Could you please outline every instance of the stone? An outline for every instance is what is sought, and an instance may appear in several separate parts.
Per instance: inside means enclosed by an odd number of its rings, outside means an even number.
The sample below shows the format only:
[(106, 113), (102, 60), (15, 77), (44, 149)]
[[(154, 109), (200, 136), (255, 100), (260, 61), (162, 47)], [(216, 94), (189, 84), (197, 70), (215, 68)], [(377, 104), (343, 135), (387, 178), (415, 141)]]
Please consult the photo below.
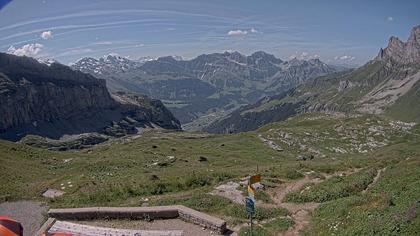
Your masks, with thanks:
[[(54, 189), (47, 189), (43, 194), (42, 192), (42, 196), (48, 198), (55, 198), (63, 195), (66, 192)], [(65, 189), (65, 187), (60, 187), (63, 189)]]

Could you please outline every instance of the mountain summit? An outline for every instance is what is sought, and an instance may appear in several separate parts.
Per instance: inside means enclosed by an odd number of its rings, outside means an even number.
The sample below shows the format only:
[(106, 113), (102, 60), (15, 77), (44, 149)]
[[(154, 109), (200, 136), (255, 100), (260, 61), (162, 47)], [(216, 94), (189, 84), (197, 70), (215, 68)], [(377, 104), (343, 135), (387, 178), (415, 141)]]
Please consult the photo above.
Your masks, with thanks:
[(420, 63), (420, 25), (413, 28), (407, 41), (408, 42), (403, 42), (398, 37), (392, 36), (389, 40), (388, 46), (384, 49), (381, 48), (377, 57), (376, 56), (376, 60), (391, 60), (397, 63), (401, 64)]

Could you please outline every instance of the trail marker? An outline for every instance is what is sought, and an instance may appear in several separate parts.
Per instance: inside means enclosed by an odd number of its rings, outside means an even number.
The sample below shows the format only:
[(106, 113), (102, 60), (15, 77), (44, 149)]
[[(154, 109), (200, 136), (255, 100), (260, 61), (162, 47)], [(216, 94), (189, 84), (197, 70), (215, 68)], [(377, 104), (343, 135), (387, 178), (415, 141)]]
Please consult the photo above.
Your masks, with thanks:
[(250, 235), (252, 236), (252, 231), (253, 221), (252, 223), (253, 216), (255, 213), (255, 190), (252, 185), (261, 181), (261, 175), (259, 174), (252, 176), (249, 178), (247, 190), (248, 191), (248, 195), (245, 199), (245, 204), (247, 212), (250, 218)]
[(255, 201), (254, 199), (250, 197), (246, 197), (245, 200), (246, 209), (248, 213), (248, 214), (252, 216), (255, 212)]
[(254, 188), (250, 185), (249, 184), (247, 188), (248, 194), (248, 196), (253, 198), (254, 200), (255, 198), (255, 192)]
[(256, 174), (258, 175), (251, 176), (249, 182), (250, 186), (251, 185), (255, 183), (261, 182), (261, 176), (260, 174)]
[(250, 235), (252, 235), (252, 224), (253, 226), (252, 218), (255, 212), (255, 202), (254, 198), (248, 196), (248, 197), (245, 198), (245, 204), (247, 212), (250, 218)]

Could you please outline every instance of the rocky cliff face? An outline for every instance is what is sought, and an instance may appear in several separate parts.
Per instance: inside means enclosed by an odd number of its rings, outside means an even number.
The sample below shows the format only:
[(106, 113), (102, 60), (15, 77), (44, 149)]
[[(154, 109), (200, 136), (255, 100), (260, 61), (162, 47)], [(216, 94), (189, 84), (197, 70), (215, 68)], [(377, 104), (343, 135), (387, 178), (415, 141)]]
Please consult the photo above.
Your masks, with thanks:
[[(168, 111), (163, 109), (159, 104), (153, 104), (147, 108), (138, 104), (122, 104), (114, 100), (109, 93), (104, 80), (97, 79), (90, 75), (75, 71), (66, 66), (56, 63), (49, 65), (42, 64), (31, 58), (21, 57), (0, 53), (0, 137), (16, 140), (27, 134), (37, 134), (50, 137), (57, 138), (64, 134), (73, 134), (97, 131), (102, 131), (113, 122), (118, 122), (131, 114), (137, 114), (134, 120), (143, 122), (153, 122), (152, 118), (156, 118), (156, 114), (152, 115), (152, 108), (158, 108), (156, 113), (175, 122), (160, 122), (164, 127), (179, 129), (179, 123)], [(165, 120), (159, 116), (156, 121)]]
[(22, 57), (18, 57), (5, 54), (0, 54), (0, 82), (2, 89), (0, 93), (1, 98), (0, 103), (0, 111), (2, 115), (0, 118), (0, 129), (2, 130), (34, 122), (38, 120), (53, 120), (67, 117), (78, 111), (92, 109), (108, 109), (116, 106), (116, 104), (107, 91), (104, 80), (99, 80), (89, 75), (78, 72), (74, 72), (70, 69), (62, 65), (55, 63), (50, 66), (37, 63), (34, 59)]
[(407, 41), (408, 42), (402, 42), (401, 40), (394, 36), (390, 38), (388, 45), (385, 49), (381, 48), (377, 57), (376, 56), (376, 60), (391, 60), (397, 63), (402, 64), (411, 64), (420, 62), (420, 25), (413, 28)]

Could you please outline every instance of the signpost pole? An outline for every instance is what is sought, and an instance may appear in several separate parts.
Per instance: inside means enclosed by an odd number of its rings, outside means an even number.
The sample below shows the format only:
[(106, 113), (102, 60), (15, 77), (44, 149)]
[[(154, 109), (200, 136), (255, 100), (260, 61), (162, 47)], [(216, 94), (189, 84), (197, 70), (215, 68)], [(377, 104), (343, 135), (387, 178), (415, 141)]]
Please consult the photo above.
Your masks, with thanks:
[(252, 225), (253, 227), (252, 214), (250, 214), (250, 236), (254, 235), (253, 234), (253, 230), (251, 229), (253, 228)]
[[(253, 215), (255, 212), (255, 191), (252, 185), (261, 181), (261, 175), (259, 174), (252, 176), (248, 179), (248, 195), (245, 199), (245, 203), (246, 209), (249, 215), (250, 219), (250, 230), (249, 235), (252, 236), (253, 234)], [(258, 164), (257, 166), (257, 173), (258, 171)]]

